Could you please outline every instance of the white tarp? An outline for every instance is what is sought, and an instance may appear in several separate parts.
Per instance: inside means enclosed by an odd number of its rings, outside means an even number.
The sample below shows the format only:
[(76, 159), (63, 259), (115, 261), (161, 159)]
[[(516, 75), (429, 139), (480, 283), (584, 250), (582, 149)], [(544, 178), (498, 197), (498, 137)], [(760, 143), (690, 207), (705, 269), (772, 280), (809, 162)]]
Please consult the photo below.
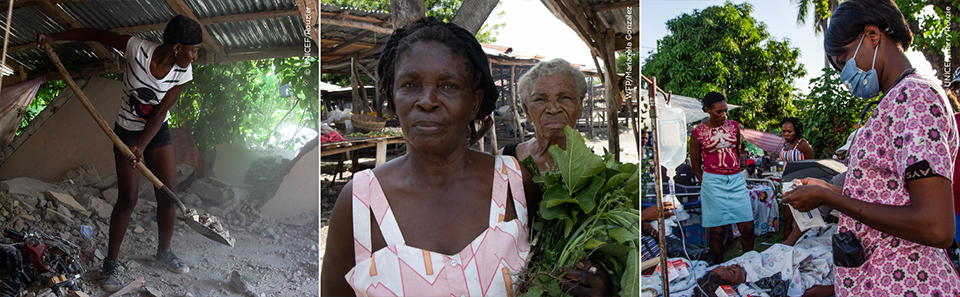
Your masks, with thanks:
[[(688, 125), (696, 124), (710, 115), (703, 111), (701, 102), (696, 98), (672, 94), (670, 102), (671, 106), (683, 109), (686, 117), (686, 121)], [(641, 114), (644, 126), (649, 127), (649, 109), (642, 109)], [(657, 92), (657, 105), (660, 109), (666, 107), (665, 100), (663, 94)], [(639, 97), (643, 100), (641, 104), (648, 104), (648, 91), (641, 88)], [(736, 105), (728, 104), (728, 109), (729, 111), (740, 107)]]

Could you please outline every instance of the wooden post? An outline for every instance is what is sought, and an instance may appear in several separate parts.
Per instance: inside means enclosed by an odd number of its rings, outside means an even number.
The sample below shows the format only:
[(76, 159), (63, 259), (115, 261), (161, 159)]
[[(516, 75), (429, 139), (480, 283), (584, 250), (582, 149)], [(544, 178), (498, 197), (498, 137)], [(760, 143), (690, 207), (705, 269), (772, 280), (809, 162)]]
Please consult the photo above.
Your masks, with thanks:
[(354, 57), (351, 57), (351, 70), (352, 102), (352, 110), (353, 114), (361, 114), (363, 109), (362, 104), (360, 97), (359, 89), (356, 77), (357, 77), (357, 69), (356, 64), (358, 59), (355, 54)]
[(593, 121), (594, 113), (594, 90), (593, 92), (594, 86), (594, 77), (590, 75), (590, 81), (588, 90), (589, 92), (588, 100), (589, 102), (589, 116), (588, 120), (590, 132), (591, 136), (595, 136), (594, 125)]
[(619, 136), (619, 129), (618, 114), (619, 106), (616, 96), (618, 87), (617, 85), (615, 59), (613, 48), (615, 41), (615, 31), (611, 28), (606, 31), (602, 48), (605, 72), (605, 95), (608, 128), (609, 133), (608, 142), (608, 151), (614, 154), (616, 162), (620, 160)]
[(519, 111), (520, 106), (518, 100), (516, 89), (515, 70), (516, 65), (511, 65), (510, 70), (510, 90), (513, 104), (516, 123), (519, 130), (520, 131), (518, 139), (519, 139), (518, 143), (522, 143), (525, 139), (525, 131), (521, 125)]

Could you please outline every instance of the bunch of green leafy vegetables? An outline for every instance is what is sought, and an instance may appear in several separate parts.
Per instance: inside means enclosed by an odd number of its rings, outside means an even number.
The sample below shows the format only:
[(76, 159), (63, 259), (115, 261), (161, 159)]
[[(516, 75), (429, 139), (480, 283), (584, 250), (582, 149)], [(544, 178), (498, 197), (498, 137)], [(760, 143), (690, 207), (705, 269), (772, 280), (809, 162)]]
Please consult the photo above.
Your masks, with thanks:
[(565, 294), (557, 283), (564, 279), (559, 271), (559, 267), (573, 267), (577, 261), (588, 259), (600, 264), (609, 274), (614, 287), (614, 293), (619, 296), (638, 296), (640, 277), (639, 265), (640, 229), (639, 194), (639, 164), (617, 162), (614, 155), (604, 150), (604, 157), (594, 154), (577, 131), (565, 126), (567, 146), (566, 152), (555, 145), (547, 149), (557, 166), (541, 174), (532, 157), (521, 161), (530, 168), (543, 193), (543, 197), (533, 224), (532, 255), (526, 272), (522, 277), (521, 296), (560, 296)]

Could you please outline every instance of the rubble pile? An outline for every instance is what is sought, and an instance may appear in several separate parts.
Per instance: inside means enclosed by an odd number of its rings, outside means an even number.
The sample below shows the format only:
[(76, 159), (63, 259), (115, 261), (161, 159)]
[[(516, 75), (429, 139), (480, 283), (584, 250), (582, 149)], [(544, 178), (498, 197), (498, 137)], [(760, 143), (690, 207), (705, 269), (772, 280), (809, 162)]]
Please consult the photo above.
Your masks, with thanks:
[[(94, 166), (85, 165), (68, 172), (60, 183), (49, 183), (26, 177), (0, 181), (0, 229), (9, 228), (18, 232), (38, 231), (70, 242), (80, 247), (82, 264), (88, 271), (80, 281), (81, 290), (100, 292), (96, 282), (103, 259), (106, 255), (109, 229), (109, 220), (118, 196), (116, 175), (101, 177)], [(320, 236), (316, 226), (318, 212), (307, 212), (295, 218), (279, 220), (262, 215), (258, 210), (263, 194), (245, 185), (228, 185), (211, 177), (195, 179), (193, 165), (178, 164), (178, 196), (187, 207), (197, 209), (202, 217), (208, 214), (220, 218), (220, 222), (212, 222), (234, 234), (240, 232), (249, 233), (246, 238), (263, 238), (278, 242), (282, 239), (299, 238), (315, 238), (299, 244), (304, 246), (299, 253), (317, 254), (315, 239)], [(132, 244), (151, 249), (156, 249), (157, 229), (155, 218), (157, 204), (154, 197), (153, 185), (141, 178), (138, 203), (132, 214), (124, 245)], [(307, 257), (288, 251), (281, 251), (290, 255), (305, 258), (304, 262), (295, 263), (306, 278), (318, 279), (315, 271), (320, 268), (312, 261), (318, 256)], [(21, 296), (53, 296), (53, 290), (43, 284), (35, 283), (27, 285)], [(260, 188), (269, 183), (278, 183), (268, 178), (279, 178), (276, 170), (261, 174), (252, 181)], [(120, 273), (144, 270), (137, 260), (121, 259)], [(266, 160), (252, 169), (257, 171), (290, 165), (282, 160)], [(176, 237), (192, 230), (178, 222)], [(159, 292), (164, 289), (154, 284), (149, 289)], [(254, 289), (250, 286), (242, 290), (247, 294)], [(231, 277), (228, 270), (223, 277), (227, 280)]]

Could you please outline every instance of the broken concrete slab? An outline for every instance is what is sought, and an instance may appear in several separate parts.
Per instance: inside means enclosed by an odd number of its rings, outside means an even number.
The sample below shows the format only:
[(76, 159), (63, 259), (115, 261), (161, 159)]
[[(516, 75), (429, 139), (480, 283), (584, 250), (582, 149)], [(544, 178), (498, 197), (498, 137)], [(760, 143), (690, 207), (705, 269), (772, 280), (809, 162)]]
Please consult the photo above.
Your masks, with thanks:
[(177, 184), (179, 185), (181, 184), (191, 177), (192, 177), (195, 171), (194, 166), (187, 164), (177, 164)]
[(98, 182), (90, 185), (91, 186), (98, 189), (104, 189), (115, 186), (117, 182), (117, 178), (116, 174), (113, 174), (103, 178)]
[(10, 189), (10, 186), (5, 183), (7, 182), (0, 181), (0, 193), (8, 193)]
[(42, 195), (47, 191), (56, 190), (60, 189), (56, 185), (32, 178), (28, 177), (19, 177), (17, 178), (9, 179), (4, 181), (9, 187), (9, 193), (27, 195)]
[(302, 155), (297, 158), (299, 158), (290, 170), (284, 177), (277, 191), (270, 200), (260, 207), (260, 212), (267, 216), (278, 218), (283, 218), (294, 217), (304, 212), (319, 209), (319, 171), (317, 167), (319, 163), (319, 146), (315, 146)]
[(89, 164), (85, 164), (75, 169), (68, 171), (63, 180), (66, 183), (73, 184), (86, 185), (95, 184), (99, 182), (101, 178), (95, 166)]
[(63, 193), (56, 192), (52, 191), (46, 191), (45, 196), (49, 201), (57, 201), (58, 205), (62, 205), (73, 211), (84, 211), (86, 210), (73, 196)]
[(115, 205), (117, 201), (118, 197), (118, 189), (114, 188), (109, 188), (111, 189), (104, 190), (102, 193), (104, 200), (108, 203), (112, 205)]
[(48, 208), (44, 210), (44, 219), (50, 221), (56, 221), (65, 224), (69, 225), (73, 225), (74, 223), (73, 219), (53, 209)]
[(246, 297), (255, 297), (257, 296), (251, 289), (244, 277), (240, 275), (238, 271), (234, 270), (231, 274), (230, 283), (229, 281), (230, 287), (234, 292)]
[(112, 213), (114, 206), (108, 203), (104, 200), (99, 198), (90, 196), (87, 200), (87, 204), (85, 204), (85, 208), (91, 211), (101, 218), (109, 219)]

